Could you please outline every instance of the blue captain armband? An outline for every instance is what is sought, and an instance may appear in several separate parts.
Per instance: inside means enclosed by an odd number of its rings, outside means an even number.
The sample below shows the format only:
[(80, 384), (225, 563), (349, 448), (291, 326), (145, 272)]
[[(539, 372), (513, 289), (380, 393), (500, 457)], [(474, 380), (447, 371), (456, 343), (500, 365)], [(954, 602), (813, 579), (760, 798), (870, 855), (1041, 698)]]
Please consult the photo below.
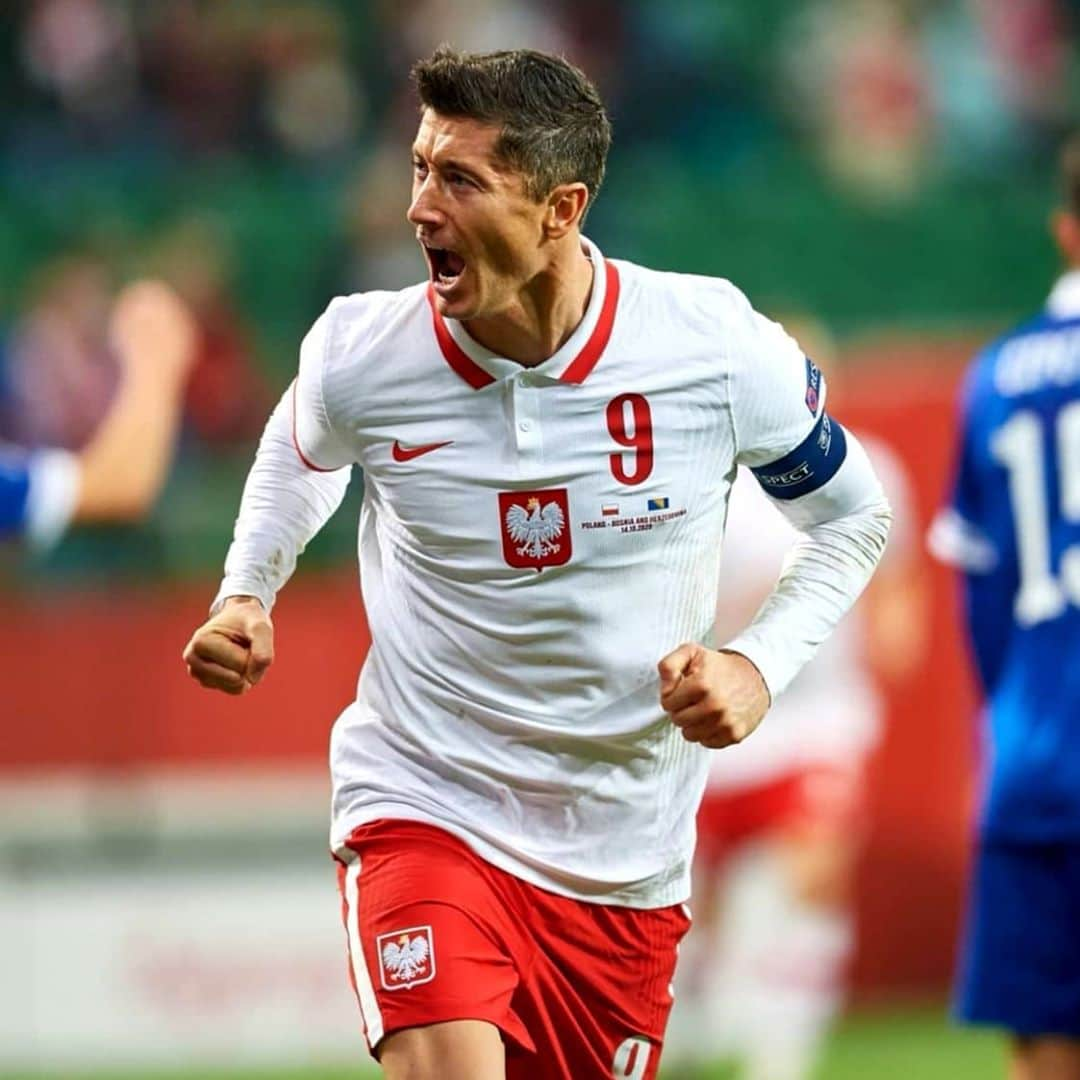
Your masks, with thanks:
[(846, 458), (847, 446), (844, 430), (840, 424), (833, 421), (823, 412), (805, 440), (793, 450), (778, 460), (751, 470), (766, 493), (775, 499), (792, 500), (816, 491), (833, 477)]

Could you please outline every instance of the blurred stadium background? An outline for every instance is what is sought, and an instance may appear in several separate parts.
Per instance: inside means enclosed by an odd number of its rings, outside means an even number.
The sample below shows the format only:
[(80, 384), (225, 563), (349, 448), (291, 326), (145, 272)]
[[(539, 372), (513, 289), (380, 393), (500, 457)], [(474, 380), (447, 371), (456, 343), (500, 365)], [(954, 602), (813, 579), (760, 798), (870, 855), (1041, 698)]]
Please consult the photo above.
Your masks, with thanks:
[[(920, 533), (946, 484), (956, 376), (975, 345), (1042, 301), (1056, 268), (1044, 222), (1053, 203), (1053, 156), (1077, 105), (1076, 0), (546, 0), (7, 0), (0, 13), (0, 438), (78, 447), (100, 417), (116, 375), (104, 338), (104, 312), (119, 283), (146, 272), (172, 280), (198, 315), (202, 335), (178, 461), (164, 498), (147, 526), (77, 531), (48, 553), (0, 555), (0, 1074), (225, 1075), (354, 1076), (364, 1057), (341, 954), (332, 865), (325, 851), (325, 746), (330, 723), (349, 698), (366, 638), (352, 561), (358, 492), (313, 545), (278, 608), (279, 659), (266, 687), (250, 700), (217, 700), (187, 684), (178, 653), (212, 597), (245, 470), (268, 407), (290, 380), (299, 338), (333, 293), (412, 282), (424, 274), (404, 217), (414, 111), (405, 74), (411, 61), (444, 40), (466, 49), (525, 44), (564, 52), (596, 77), (613, 110), (617, 143), (589, 231), (608, 255), (733, 278), (761, 308), (786, 320), (829, 370), (844, 419), (890, 443), (911, 474)], [(868, 851), (861, 867), (852, 1013), (832, 1043), (822, 1077), (983, 1077), (998, 1072), (997, 1039), (949, 1030), (944, 1013), (967, 856), (975, 742), (974, 701), (954, 623), (949, 577), (925, 562), (920, 571), (933, 597), (921, 667), (889, 691), (889, 729), (872, 771)]]

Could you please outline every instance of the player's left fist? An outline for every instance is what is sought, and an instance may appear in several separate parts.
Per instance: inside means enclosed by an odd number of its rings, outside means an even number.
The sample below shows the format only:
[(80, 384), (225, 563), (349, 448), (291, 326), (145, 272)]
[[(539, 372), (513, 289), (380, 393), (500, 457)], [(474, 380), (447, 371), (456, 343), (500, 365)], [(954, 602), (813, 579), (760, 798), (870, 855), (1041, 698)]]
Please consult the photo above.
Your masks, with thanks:
[(770, 694), (760, 673), (752, 662), (739, 653), (714, 651), (696, 643), (682, 644), (659, 662), (661, 706), (687, 740), (711, 748), (722, 748), (742, 741), (757, 727), (771, 704)]

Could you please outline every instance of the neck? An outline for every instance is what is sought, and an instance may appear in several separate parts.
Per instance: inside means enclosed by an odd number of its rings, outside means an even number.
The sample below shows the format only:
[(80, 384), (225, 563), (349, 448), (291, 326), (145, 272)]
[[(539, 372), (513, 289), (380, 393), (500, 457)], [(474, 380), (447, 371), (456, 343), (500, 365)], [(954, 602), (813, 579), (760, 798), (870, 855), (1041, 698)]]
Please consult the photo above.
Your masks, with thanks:
[(527, 283), (508, 308), (496, 315), (468, 320), (463, 323), (472, 338), (496, 354), (529, 367), (536, 366), (552, 356), (568, 339), (583, 319), (590, 299), (595, 269), (576, 237), (544, 269)]

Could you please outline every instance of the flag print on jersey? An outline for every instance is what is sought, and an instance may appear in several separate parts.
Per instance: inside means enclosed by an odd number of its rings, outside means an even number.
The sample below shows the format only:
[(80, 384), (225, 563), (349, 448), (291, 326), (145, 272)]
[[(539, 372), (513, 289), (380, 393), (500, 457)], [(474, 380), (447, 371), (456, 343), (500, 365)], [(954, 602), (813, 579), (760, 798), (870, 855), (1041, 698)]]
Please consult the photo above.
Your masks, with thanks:
[(379, 962), (381, 984), (385, 990), (407, 989), (433, 980), (436, 974), (432, 927), (420, 926), (395, 931), (377, 936), (376, 945)]
[(546, 489), (534, 491), (499, 493), (499, 511), (504, 557), (509, 565), (516, 568), (538, 569), (565, 564), (569, 561), (572, 551), (567, 489)]

